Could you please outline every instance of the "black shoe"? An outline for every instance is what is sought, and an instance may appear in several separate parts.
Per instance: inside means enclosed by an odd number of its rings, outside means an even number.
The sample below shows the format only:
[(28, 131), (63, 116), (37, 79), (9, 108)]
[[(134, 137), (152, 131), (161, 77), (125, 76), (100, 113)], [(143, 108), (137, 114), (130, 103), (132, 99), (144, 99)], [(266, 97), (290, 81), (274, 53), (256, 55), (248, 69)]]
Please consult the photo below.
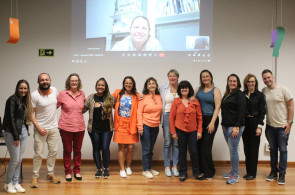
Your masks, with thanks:
[(74, 175), (74, 178), (77, 180), (81, 181), (82, 180), (82, 176), (78, 177), (78, 175), (77, 177), (75, 173)]
[(181, 176), (180, 179), (181, 182), (184, 182), (185, 181), (187, 177), (185, 176)]
[(108, 168), (105, 168), (103, 174), (104, 179), (110, 178), (109, 177), (109, 173)]
[(72, 178), (66, 178), (64, 179), (68, 182), (71, 182), (72, 180)]
[(248, 176), (244, 179), (248, 180), (252, 180), (255, 179), (255, 176), (246, 175)]
[(202, 173), (200, 174), (196, 176), (195, 175), (195, 179), (200, 180), (201, 181), (205, 179), (204, 174)]
[(267, 182), (268, 181), (272, 181), (277, 179), (277, 172), (270, 172), (269, 176), (266, 177)]
[(245, 179), (246, 179), (248, 175), (246, 174), (242, 177)]
[(284, 185), (285, 183), (285, 174), (283, 173), (279, 173), (279, 177), (278, 182), (279, 185)]
[(98, 169), (96, 175), (95, 173), (95, 178), (100, 178), (102, 175), (102, 170), (100, 169)]

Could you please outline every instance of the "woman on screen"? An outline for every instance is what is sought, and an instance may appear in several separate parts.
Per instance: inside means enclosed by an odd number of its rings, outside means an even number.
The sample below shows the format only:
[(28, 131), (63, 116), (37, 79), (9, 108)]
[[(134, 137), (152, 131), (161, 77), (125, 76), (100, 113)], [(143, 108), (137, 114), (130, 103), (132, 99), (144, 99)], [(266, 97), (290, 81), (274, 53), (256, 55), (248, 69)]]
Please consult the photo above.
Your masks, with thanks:
[(162, 108), (162, 101), (158, 87), (156, 79), (150, 76), (145, 82), (143, 91), (144, 99), (140, 100), (139, 102), (137, 114), (138, 121), (137, 125), (139, 134), (140, 134), (140, 138), (142, 146), (142, 156), (143, 172), (143, 176), (149, 178), (153, 178), (154, 175), (159, 175), (159, 172), (152, 169), (152, 163), (153, 151), (159, 131), (159, 125), (161, 120)]
[(161, 45), (159, 41), (154, 37), (153, 38), (150, 34), (150, 24), (147, 18), (143, 16), (138, 16), (133, 19), (133, 20), (131, 24), (130, 31), (130, 35), (125, 38), (121, 41), (118, 42), (113, 46), (112, 51), (159, 51), (163, 50)]
[(6, 181), (4, 185), (4, 189), (9, 193), (13, 193), (20, 192), (22, 193), (26, 191), (20, 184), (19, 179), (20, 171), (21, 167), (22, 159), (26, 146), (27, 139), (28, 135), (28, 124), (31, 123), (32, 115), (33, 111), (31, 103), (31, 97), (29, 83), (25, 80), (19, 80), (17, 84), (15, 89), (15, 93), (7, 99), (5, 107), (5, 113), (4, 117), (3, 126), (5, 141), (10, 157), (10, 162), (7, 171)]
[(264, 95), (258, 89), (258, 81), (255, 75), (249, 73), (245, 78), (243, 83), (244, 87), (244, 95), (246, 96), (246, 100), (247, 104), (246, 108), (245, 129), (242, 135), (244, 146), (245, 159), (246, 167), (246, 175), (242, 176), (247, 180), (252, 180), (256, 177), (257, 169), (258, 158), (259, 152), (260, 138), (262, 131), (262, 127), (265, 123), (263, 122), (266, 112), (266, 104)]
[(61, 107), (61, 115), (59, 120), (58, 127), (60, 129), (60, 133), (63, 145), (63, 157), (65, 172), (65, 178), (68, 182), (72, 181), (72, 173), (71, 164), (72, 166), (71, 155), (73, 150), (73, 163), (74, 165), (73, 170), (74, 174), (74, 178), (78, 180), (82, 180), (82, 177), (80, 173), (81, 159), (81, 150), (84, 136), (85, 132), (85, 124), (83, 114), (82, 112), (84, 107), (85, 97), (84, 93), (85, 92), (81, 91), (82, 85), (79, 75), (75, 73), (71, 73), (68, 77), (65, 84), (66, 89), (60, 92), (57, 98), (57, 108)]
[(213, 178), (215, 174), (215, 170), (212, 158), (212, 148), (215, 135), (218, 128), (219, 120), (218, 115), (220, 110), (221, 102), (221, 94), (219, 89), (214, 86), (212, 73), (208, 70), (203, 70), (200, 74), (200, 86), (195, 91), (195, 96), (199, 101), (202, 109), (203, 123), (202, 139), (198, 141), (198, 150), (200, 166), (201, 173), (204, 173), (200, 179), (204, 179), (205, 178), (209, 180)]
[(185, 181), (187, 177), (187, 149), (189, 150), (192, 169), (193, 175), (194, 178), (198, 179), (200, 174), (199, 164), (198, 159), (197, 144), (197, 140), (200, 140), (202, 137), (202, 116), (201, 107), (198, 100), (191, 101), (190, 98), (194, 95), (194, 91), (191, 85), (188, 81), (181, 81), (178, 86), (177, 93), (179, 97), (174, 100), (171, 107), (169, 119), (171, 128), (170, 129), (173, 139), (178, 142), (179, 152), (179, 164), (180, 166), (179, 171), (180, 181)]
[[(113, 100), (113, 96), (110, 94), (108, 84), (104, 78), (100, 78), (95, 85), (96, 93), (88, 96), (85, 102), (83, 112), (89, 111), (89, 117), (87, 129), (92, 143), (93, 151), (93, 156), (97, 169), (95, 176), (97, 179), (103, 176), (106, 180), (109, 176), (110, 149), (109, 150), (111, 140), (113, 133), (113, 120), (112, 111), (114, 102)], [(104, 169), (102, 171), (101, 160), (103, 158), (103, 165)]]
[(246, 109), (246, 99), (241, 90), (240, 92), (241, 85), (239, 77), (235, 74), (228, 75), (227, 81), (226, 90), (224, 95), (222, 99), (221, 108), (222, 122), (221, 124), (223, 129), (223, 133), (227, 144), (229, 149), (232, 168), (229, 173), (222, 176), (227, 179), (227, 184), (236, 184), (239, 180), (239, 175), (238, 171), (239, 165), (239, 159), (238, 148), (240, 139), (244, 130)]
[[(178, 83), (179, 74), (177, 70), (173, 69), (171, 69), (167, 74), (169, 82), (166, 83), (160, 87), (160, 92), (162, 99), (163, 110), (162, 114), (163, 114), (162, 122), (164, 141), (164, 147), (163, 151), (164, 157), (165, 175), (170, 178), (172, 174), (177, 177), (179, 176), (179, 173), (177, 169), (178, 161), (178, 157), (179, 153), (177, 140), (173, 140), (171, 135), (170, 128), (169, 118), (171, 106), (174, 99), (179, 97), (177, 93)], [(171, 174), (170, 163), (171, 160), (170, 155), (172, 152), (172, 159), (173, 163), (172, 172)]]
[[(128, 76), (123, 79), (122, 89), (117, 89), (113, 94), (115, 101), (114, 125), (115, 131), (113, 141), (117, 143), (119, 148), (118, 154), (118, 158), (120, 169), (120, 176), (126, 179), (127, 175), (132, 175), (131, 164), (133, 156), (134, 144), (138, 142), (139, 140), (137, 128), (137, 112), (139, 97), (139, 93), (137, 93), (135, 80), (130, 76)], [(125, 161), (126, 163), (126, 170), (125, 167)]]

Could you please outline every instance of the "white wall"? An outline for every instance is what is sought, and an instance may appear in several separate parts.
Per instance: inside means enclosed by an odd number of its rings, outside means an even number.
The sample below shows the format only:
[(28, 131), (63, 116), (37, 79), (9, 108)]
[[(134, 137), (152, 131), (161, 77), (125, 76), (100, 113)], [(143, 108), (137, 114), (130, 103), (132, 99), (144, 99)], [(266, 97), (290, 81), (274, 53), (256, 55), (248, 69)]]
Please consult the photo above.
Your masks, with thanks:
[[(42, 72), (50, 72), (52, 79), (52, 85), (62, 91), (67, 76), (73, 72), (79, 73), (83, 83), (83, 89), (87, 95), (94, 92), (95, 81), (102, 76), (106, 78), (112, 91), (121, 87), (122, 79), (127, 75), (133, 75), (137, 83), (137, 90), (141, 91), (146, 78), (153, 75), (161, 85), (167, 81), (166, 73), (172, 68), (176, 68), (180, 73), (180, 80), (185, 79), (190, 81), (194, 87), (198, 85), (200, 71), (206, 68), (213, 72), (215, 85), (220, 88), (223, 94), (225, 88), (227, 76), (231, 73), (237, 73), (242, 80), (247, 73), (256, 74), (259, 80), (259, 88), (264, 87), (260, 75), (262, 70), (266, 68), (272, 69), (273, 62), (272, 51), (269, 47), (271, 42), (270, 33), (272, 26), (272, 0), (216, 0), (214, 5), (213, 62), (209, 65), (197, 65), (177, 63), (170, 61), (163, 63), (159, 62), (134, 60), (134, 62), (126, 64), (122, 60), (112, 61), (100, 61), (90, 64), (71, 64), (71, 6), (70, 1), (48, 0), (26, 0), (18, 1), (20, 25), (20, 42), (15, 45), (5, 43), (9, 37), (8, 18), (10, 14), (10, 0), (0, 0), (0, 89), (1, 93), (0, 102), (0, 116), (3, 116), (6, 99), (13, 93), (18, 80), (23, 78), (29, 81), (32, 91), (37, 88), (37, 75)], [(278, 61), (278, 83), (285, 85), (295, 94), (293, 68), (294, 62), (293, 58), (295, 47), (295, 27), (294, 23), (295, 11), (295, 0), (283, 0), (283, 26), (287, 30)], [(229, 160), (229, 154), (220, 125), (215, 138), (213, 149), (214, 160)], [(92, 159), (92, 150), (89, 136), (85, 134), (82, 152), (82, 159)], [(154, 159), (162, 160), (163, 137), (161, 130), (156, 145)], [(38, 48), (55, 48), (55, 57), (38, 57)], [(265, 136), (263, 132), (260, 148), (259, 160), (269, 160), (269, 155), (264, 152)], [(293, 133), (291, 133), (289, 141), (289, 161), (295, 161), (293, 150), (295, 145)], [(31, 135), (24, 158), (33, 158), (33, 139)], [(117, 158), (117, 145), (112, 142), (111, 147), (112, 160)], [(138, 142), (135, 157), (135, 159), (141, 159), (141, 146)], [(57, 158), (62, 159), (62, 144), (60, 141), (58, 156)], [(245, 159), (242, 150), (243, 145), (241, 140), (240, 149), (240, 160)], [(0, 158), (4, 157), (5, 147), (0, 147)], [(87, 113), (84, 121), (88, 120)]]

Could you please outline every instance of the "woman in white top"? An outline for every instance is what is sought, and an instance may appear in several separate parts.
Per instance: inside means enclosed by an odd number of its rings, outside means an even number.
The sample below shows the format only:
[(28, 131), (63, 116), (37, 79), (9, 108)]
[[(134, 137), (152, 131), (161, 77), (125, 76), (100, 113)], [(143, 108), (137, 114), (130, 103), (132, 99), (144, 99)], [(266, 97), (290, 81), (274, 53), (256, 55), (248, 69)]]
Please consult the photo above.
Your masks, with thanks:
[[(162, 98), (163, 110), (163, 119), (162, 124), (163, 124), (164, 146), (164, 157), (165, 175), (169, 177), (173, 174), (175, 177), (179, 176), (179, 173), (177, 169), (178, 159), (179, 153), (177, 140), (173, 140), (170, 131), (169, 117), (170, 113), (171, 105), (175, 98), (178, 98), (177, 90), (179, 74), (177, 70), (173, 69), (171, 69), (167, 74), (169, 82), (166, 83), (160, 87), (160, 93)], [(171, 174), (170, 164), (171, 158), (170, 160), (171, 149), (172, 147), (172, 157), (173, 163), (172, 172)]]

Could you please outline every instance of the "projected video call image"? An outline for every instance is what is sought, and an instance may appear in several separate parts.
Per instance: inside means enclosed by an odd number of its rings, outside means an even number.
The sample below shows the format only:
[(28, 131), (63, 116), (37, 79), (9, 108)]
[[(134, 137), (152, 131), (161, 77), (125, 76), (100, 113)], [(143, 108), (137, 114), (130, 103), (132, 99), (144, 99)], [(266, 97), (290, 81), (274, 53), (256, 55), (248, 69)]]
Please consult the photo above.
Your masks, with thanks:
[(72, 24), (73, 50), (76, 54), (88, 51), (99, 51), (103, 52), (122, 51), (172, 51), (179, 52), (202, 51), (209, 51), (212, 43), (211, 39), (212, 35), (213, 11), (213, 0), (118, 0), (88, 0), (84, 1), (74, 0), (72, 2), (73, 7), (72, 12), (73, 17)]
[[(195, 37), (200, 36), (200, 0), (111, 0), (107, 1), (101, 0), (86, 0), (86, 38), (106, 38), (106, 45), (101, 45), (100, 48), (105, 47), (105, 51), (183, 51), (201, 49), (201, 48), (186, 46), (190, 45), (188, 37)], [(209, 50), (209, 45), (205, 48)]]

